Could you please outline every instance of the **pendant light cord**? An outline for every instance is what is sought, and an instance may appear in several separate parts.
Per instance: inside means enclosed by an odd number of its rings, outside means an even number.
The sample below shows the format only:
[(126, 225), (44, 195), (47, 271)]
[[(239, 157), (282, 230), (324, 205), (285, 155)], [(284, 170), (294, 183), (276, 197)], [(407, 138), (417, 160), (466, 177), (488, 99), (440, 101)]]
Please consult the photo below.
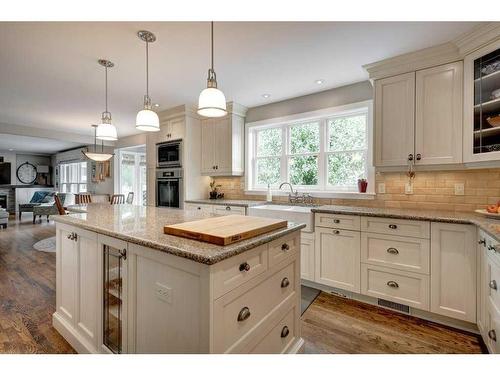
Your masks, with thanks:
[(211, 70), (214, 71), (214, 35), (214, 23), (215, 22), (211, 21)]
[(106, 114), (108, 111), (108, 94), (107, 96), (108, 90), (108, 81), (107, 74), (108, 68), (109, 67), (105, 66), (105, 110)]
[(149, 56), (148, 49), (149, 43), (147, 39), (146, 40), (146, 95), (149, 99)]

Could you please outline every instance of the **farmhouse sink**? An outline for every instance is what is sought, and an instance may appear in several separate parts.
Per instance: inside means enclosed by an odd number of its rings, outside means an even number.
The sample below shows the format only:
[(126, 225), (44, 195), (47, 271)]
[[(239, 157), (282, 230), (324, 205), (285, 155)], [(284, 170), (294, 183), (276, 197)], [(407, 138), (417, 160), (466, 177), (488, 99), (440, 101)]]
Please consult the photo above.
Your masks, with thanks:
[(297, 223), (305, 223), (306, 227), (302, 231), (309, 232), (313, 232), (313, 214), (310, 210), (314, 207), (308, 206), (286, 205), (267, 204), (269, 205), (266, 205), (250, 207), (247, 210), (248, 215), (252, 216), (273, 218), (282, 219)]

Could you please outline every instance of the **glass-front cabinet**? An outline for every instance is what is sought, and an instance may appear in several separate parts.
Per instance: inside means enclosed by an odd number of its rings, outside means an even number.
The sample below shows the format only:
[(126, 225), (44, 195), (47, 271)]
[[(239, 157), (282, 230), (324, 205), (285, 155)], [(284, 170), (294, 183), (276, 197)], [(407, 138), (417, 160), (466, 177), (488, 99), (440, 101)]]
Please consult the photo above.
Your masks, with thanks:
[(126, 268), (125, 264), (126, 256), (126, 250), (113, 247), (106, 244), (103, 247), (103, 345), (113, 353), (119, 354), (123, 352), (125, 316), (126, 312), (124, 284)]
[(489, 161), (500, 160), (500, 42), (495, 42), (467, 56), (464, 62), (465, 85), (464, 112), (464, 162), (481, 161)]

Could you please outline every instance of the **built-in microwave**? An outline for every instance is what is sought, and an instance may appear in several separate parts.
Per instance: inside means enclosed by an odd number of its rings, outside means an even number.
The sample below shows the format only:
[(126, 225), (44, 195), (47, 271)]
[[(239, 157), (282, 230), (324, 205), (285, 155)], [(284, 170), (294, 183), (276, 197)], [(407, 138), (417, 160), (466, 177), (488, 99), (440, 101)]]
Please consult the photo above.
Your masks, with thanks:
[(163, 142), (157, 144), (157, 167), (160, 168), (182, 167), (182, 140), (176, 140), (174, 141)]

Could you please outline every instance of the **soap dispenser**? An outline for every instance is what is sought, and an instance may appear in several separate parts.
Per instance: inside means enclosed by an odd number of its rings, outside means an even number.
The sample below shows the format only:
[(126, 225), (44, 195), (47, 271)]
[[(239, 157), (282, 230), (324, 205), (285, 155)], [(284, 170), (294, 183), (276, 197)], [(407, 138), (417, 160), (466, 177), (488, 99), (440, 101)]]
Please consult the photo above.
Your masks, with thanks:
[(268, 202), (272, 202), (272, 194), (270, 186), (270, 184), (268, 184), (267, 189), (266, 201)]

